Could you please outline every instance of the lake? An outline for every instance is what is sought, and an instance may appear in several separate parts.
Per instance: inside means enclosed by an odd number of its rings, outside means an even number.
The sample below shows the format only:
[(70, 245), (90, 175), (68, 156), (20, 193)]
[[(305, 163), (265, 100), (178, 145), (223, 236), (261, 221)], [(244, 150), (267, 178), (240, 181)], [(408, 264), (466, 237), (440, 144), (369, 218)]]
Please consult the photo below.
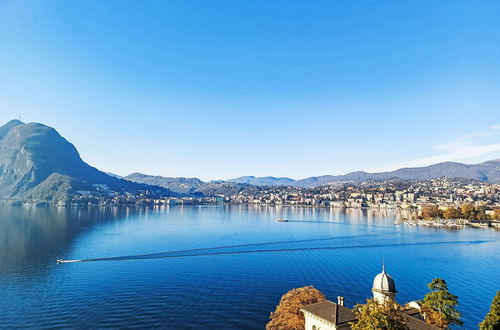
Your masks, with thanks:
[[(500, 232), (490, 229), (471, 229), (453, 230), (393, 225), (395, 215), (392, 211), (322, 209), (293, 207), (261, 207), (220, 205), (149, 208), (97, 207), (36, 208), (32, 207), (0, 207), (0, 328), (26, 327), (47, 328), (144, 328), (263, 329), (282, 294), (293, 288), (312, 284), (327, 295), (328, 299), (335, 301), (338, 295), (343, 295), (349, 308), (371, 296), (372, 279), (380, 272), (383, 259), (387, 271), (395, 280), (398, 291), (397, 300), (401, 303), (423, 298), (427, 290), (426, 284), (436, 277), (445, 278), (452, 293), (458, 295), (466, 329), (474, 329), (488, 311), (496, 290), (500, 290)], [(104, 258), (99, 261), (56, 264), (58, 259), (81, 259)], [(279, 218), (290, 219), (285, 223), (274, 222)]]

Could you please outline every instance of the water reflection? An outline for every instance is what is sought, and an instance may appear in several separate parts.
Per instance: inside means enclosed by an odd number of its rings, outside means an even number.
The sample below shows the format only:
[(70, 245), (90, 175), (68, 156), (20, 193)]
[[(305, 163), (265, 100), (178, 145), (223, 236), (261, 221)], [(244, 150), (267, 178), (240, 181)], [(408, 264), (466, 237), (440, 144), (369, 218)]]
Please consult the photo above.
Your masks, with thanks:
[(40, 265), (54, 262), (53, 256), (61, 255), (72, 243), (76, 237), (102, 223), (119, 219), (126, 219), (138, 210), (127, 208), (71, 207), (50, 208), (30, 207), (23, 207), (1, 206), (0, 211), (0, 275), (12, 272), (39, 270)]
[[(349, 209), (223, 205), (137, 208), (115, 207), (54, 208), (0, 207), (0, 299), (3, 309), (0, 315), (0, 328), (37, 327), (77, 327), (81, 328), (160, 327), (183, 328), (187, 319), (192, 327), (227, 329), (244, 328), (261, 329), (282, 294), (291, 288), (311, 284), (315, 285), (329, 296), (344, 295), (351, 306), (369, 297), (372, 277), (380, 271), (380, 262), (384, 257), (397, 283), (401, 302), (422, 298), (427, 290), (426, 284), (436, 275), (445, 278), (461, 300), (460, 307), (467, 325), (476, 325), (486, 311), (500, 283), (492, 274), (498, 272), (499, 231), (464, 229), (459, 231), (413, 226), (394, 226), (394, 218), (408, 216), (395, 210)], [(56, 265), (56, 258), (75, 259), (107, 257), (132, 256), (137, 258), (133, 261), (79, 263)], [(184, 258), (147, 259), (150, 255), (161, 251), (173, 251)], [(196, 250), (204, 256), (186, 257), (191, 254), (178, 250)], [(275, 219), (289, 219), (288, 223), (276, 223)], [(463, 278), (475, 278), (474, 282), (463, 283)]]
[[(53, 263), (56, 257), (62, 256), (75, 239), (87, 231), (107, 222), (120, 220), (125, 221), (131, 217), (138, 217), (147, 222), (149, 214), (161, 214), (168, 216), (171, 206), (141, 207), (62, 207), (56, 208), (0, 206), (0, 275), (12, 272), (39, 270), (40, 265)], [(301, 219), (320, 218), (331, 223), (344, 223), (348, 221), (353, 224), (364, 224), (368, 223), (380, 225), (382, 220), (393, 219), (396, 215), (395, 211), (381, 210), (320, 208), (282, 207), (235, 205), (221, 205), (217, 206), (185, 207), (179, 206), (172, 207), (181, 219), (184, 214), (184, 210), (189, 210), (190, 213), (211, 210), (218, 213), (222, 210), (227, 210), (234, 214), (255, 214), (261, 216), (265, 215), (271, 219), (283, 218), (288, 219)]]

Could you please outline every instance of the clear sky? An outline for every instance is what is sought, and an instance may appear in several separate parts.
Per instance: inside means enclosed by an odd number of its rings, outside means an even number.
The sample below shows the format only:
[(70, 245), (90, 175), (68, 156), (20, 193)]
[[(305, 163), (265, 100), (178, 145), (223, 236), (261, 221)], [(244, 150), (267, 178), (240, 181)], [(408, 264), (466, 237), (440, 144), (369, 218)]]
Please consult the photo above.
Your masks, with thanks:
[(36, 121), (52, 126), (77, 147), (83, 159), (99, 169), (125, 175), (136, 171), (156, 175), (198, 177), (205, 179), (225, 179), (244, 175), (304, 177), (326, 174), (341, 174), (356, 170), (376, 171), (423, 165), (449, 160), (473, 163), (500, 157), (500, 1), (289, 1), (189, 1), (110, 1), (44, 1), (0, 0), (0, 123), (20, 116), (24, 122)]

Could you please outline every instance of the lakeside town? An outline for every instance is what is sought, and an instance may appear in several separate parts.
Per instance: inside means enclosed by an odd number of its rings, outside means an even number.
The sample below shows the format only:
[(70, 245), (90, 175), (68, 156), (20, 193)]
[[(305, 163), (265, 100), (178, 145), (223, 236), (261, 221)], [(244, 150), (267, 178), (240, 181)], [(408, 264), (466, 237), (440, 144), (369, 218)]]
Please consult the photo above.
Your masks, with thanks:
[(312, 188), (303, 188), (288, 186), (270, 186), (234, 185), (225, 194), (215, 189), (213, 195), (178, 195), (166, 196), (147, 190), (135, 193), (118, 193), (110, 191), (106, 185), (96, 185), (96, 192), (81, 191), (69, 201), (53, 203), (42, 201), (27, 201), (23, 204), (41, 206), (53, 204), (60, 206), (73, 205), (98, 205), (103, 206), (136, 205), (174, 206), (216, 204), (233, 204), (263, 206), (291, 206), (337, 208), (345, 209), (349, 208), (360, 209), (365, 208), (387, 210), (405, 210), (406, 217), (399, 217), (394, 224), (418, 225), (459, 228), (465, 226), (500, 228), (500, 184), (493, 184), (475, 180), (443, 178), (427, 180), (409, 180), (395, 179), (354, 183), (335, 183)]

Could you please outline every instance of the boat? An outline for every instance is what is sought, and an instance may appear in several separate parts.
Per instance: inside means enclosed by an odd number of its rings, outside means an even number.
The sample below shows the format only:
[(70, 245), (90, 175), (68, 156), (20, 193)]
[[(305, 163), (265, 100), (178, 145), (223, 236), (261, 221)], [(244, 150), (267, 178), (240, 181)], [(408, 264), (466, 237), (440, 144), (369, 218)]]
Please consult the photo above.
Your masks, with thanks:
[(276, 223), (281, 222), (288, 222), (288, 220), (284, 219), (278, 219), (274, 222), (278, 222)]

